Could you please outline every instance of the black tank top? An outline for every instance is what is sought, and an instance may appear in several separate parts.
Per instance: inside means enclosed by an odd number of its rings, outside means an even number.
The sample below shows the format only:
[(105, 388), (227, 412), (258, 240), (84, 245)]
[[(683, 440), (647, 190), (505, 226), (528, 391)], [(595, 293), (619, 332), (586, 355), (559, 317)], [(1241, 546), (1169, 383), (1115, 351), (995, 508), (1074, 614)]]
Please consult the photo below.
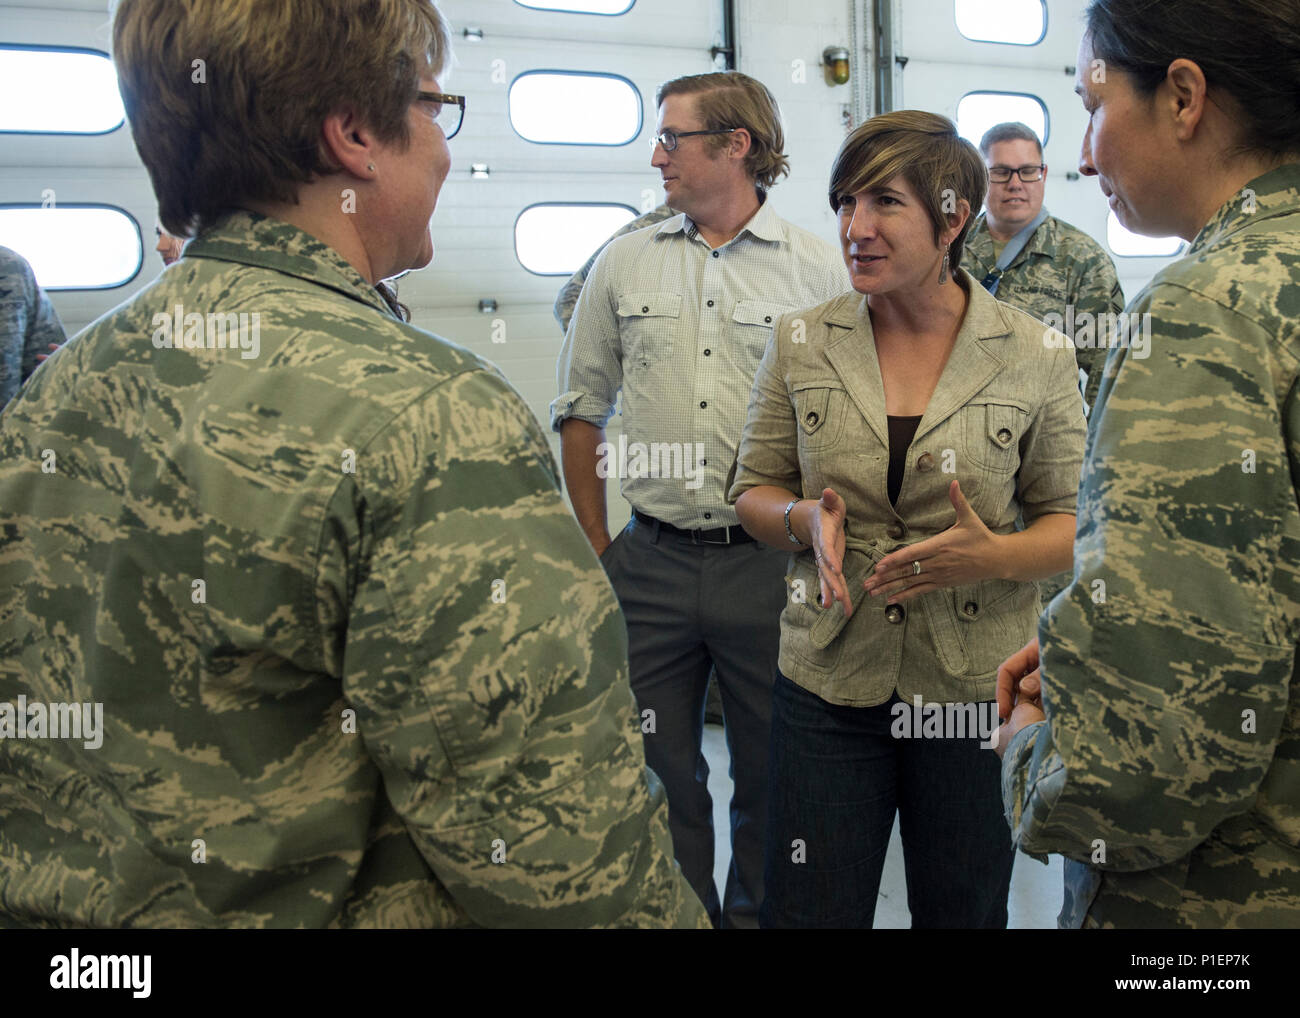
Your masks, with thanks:
[(921, 416), (891, 416), (887, 417), (889, 437), (889, 460), (887, 488), (891, 505), (896, 504), (905, 471), (907, 452), (921, 420)]

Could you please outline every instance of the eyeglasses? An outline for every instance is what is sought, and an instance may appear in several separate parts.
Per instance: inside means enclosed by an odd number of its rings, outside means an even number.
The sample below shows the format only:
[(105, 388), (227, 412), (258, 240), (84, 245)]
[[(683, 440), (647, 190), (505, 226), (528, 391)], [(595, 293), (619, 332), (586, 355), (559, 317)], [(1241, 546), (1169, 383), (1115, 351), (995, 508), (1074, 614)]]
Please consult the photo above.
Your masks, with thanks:
[[(466, 104), (466, 96), (432, 92), (418, 91), (416, 100), (437, 104), (438, 109), (435, 113), (435, 120), (442, 128), (446, 139), (449, 140), (457, 134), (463, 123)], [(451, 106), (455, 111), (447, 109)]]
[(1036, 182), (1042, 177), (1045, 164), (1038, 165), (1027, 165), (1016, 168), (1001, 166), (988, 167), (989, 180), (996, 183), (1006, 183), (1010, 181), (1012, 173), (1018, 174), (1022, 182)]
[(735, 132), (736, 128), (728, 128), (726, 129), (706, 130), (683, 132), (675, 132), (671, 130), (666, 130), (659, 134), (652, 136), (649, 140), (649, 144), (652, 151), (660, 144), (666, 152), (672, 152), (677, 148), (679, 139), (687, 137), (706, 135), (717, 135)]

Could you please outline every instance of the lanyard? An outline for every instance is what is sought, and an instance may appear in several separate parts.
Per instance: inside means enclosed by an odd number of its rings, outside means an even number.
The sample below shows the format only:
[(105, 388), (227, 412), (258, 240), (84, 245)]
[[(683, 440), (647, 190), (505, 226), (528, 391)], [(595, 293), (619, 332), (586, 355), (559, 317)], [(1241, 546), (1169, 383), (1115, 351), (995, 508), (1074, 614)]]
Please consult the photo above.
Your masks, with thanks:
[(1048, 215), (1046, 208), (1040, 208), (1038, 215), (1008, 242), (996, 262), (995, 266), (981, 282), (991, 295), (996, 295), (1000, 280), (1005, 270), (1023, 249), (1034, 232), (1047, 219)]

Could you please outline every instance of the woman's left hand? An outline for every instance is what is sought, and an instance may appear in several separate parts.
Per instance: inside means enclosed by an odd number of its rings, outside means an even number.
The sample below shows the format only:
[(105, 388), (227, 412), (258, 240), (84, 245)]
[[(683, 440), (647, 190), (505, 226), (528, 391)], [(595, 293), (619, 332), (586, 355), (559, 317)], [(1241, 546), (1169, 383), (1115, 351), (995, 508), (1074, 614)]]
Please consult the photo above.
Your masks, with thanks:
[[(956, 514), (955, 524), (939, 535), (891, 553), (878, 563), (873, 574), (863, 584), (870, 596), (885, 595), (890, 603), (897, 603), (935, 590), (969, 584), (997, 575), (1000, 538), (987, 528), (961, 493), (959, 482), (954, 479), (948, 493)], [(920, 566), (919, 574), (914, 563)]]

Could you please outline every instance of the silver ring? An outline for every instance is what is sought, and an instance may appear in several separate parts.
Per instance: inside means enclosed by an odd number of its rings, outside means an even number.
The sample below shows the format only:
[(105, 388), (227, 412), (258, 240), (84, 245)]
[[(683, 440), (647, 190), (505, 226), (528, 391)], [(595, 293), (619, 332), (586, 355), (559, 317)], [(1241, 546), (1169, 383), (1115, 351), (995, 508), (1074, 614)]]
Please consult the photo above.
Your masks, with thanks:
[(922, 571), (919, 561), (914, 560), (912, 564), (913, 570), (913, 575), (920, 575)]

